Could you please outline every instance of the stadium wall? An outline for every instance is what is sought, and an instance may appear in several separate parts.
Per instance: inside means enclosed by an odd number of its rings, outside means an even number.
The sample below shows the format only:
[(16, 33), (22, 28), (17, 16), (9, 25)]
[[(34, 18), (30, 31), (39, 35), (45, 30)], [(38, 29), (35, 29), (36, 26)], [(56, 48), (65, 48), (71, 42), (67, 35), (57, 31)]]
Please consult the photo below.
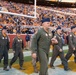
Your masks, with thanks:
[[(16, 35), (17, 34), (8, 34), (10, 42), (10, 48), (12, 48), (12, 44), (13, 40)], [(21, 36), (24, 42), (24, 48), (26, 45), (26, 40), (25, 39), (26, 35), (25, 34), (21, 34)]]

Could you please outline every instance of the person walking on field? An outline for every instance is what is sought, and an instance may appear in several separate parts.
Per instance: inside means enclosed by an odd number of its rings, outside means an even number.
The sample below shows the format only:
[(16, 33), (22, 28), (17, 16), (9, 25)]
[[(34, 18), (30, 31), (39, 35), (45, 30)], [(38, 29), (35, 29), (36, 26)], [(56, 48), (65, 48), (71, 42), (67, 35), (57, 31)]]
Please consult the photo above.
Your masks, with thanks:
[(72, 26), (71, 28), (71, 32), (68, 37), (68, 44), (69, 48), (68, 52), (65, 57), (67, 60), (68, 61), (72, 55), (73, 53), (74, 55), (74, 61), (76, 64), (76, 26)]
[(12, 46), (13, 50), (14, 56), (10, 62), (9, 68), (10, 66), (10, 69), (13, 64), (17, 59), (19, 56), (19, 61), (20, 69), (23, 70), (24, 70), (23, 65), (24, 60), (23, 57), (23, 50), (24, 46), (23, 39), (21, 37), (20, 31), (18, 31), (15, 38), (14, 38)]
[(48, 65), (49, 51), (52, 37), (52, 33), (49, 32), (50, 22), (50, 18), (43, 18), (41, 22), (42, 22), (42, 29), (41, 27), (35, 35), (37, 36), (35, 36), (33, 41), (32, 41), (35, 46), (32, 47), (32, 57), (35, 58), (38, 56), (40, 64), (40, 71), (39, 75), (48, 75)]

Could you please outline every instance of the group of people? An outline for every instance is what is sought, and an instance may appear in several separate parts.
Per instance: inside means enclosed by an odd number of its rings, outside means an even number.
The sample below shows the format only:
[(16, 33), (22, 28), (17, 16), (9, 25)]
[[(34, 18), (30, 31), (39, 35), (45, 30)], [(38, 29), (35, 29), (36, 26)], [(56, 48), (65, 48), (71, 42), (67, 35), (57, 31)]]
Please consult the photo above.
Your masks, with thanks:
[[(63, 48), (64, 40), (62, 36), (62, 29), (59, 25), (56, 29), (56, 32), (53, 37), (52, 33), (49, 32), (50, 23), (50, 19), (49, 18), (45, 18), (43, 19), (42, 20), (42, 28), (40, 28), (34, 36), (33, 36), (31, 48), (32, 52), (32, 59), (33, 57), (35, 62), (36, 61), (37, 57), (40, 63), (40, 70), (39, 75), (48, 75), (48, 67), (49, 53), (50, 45), (53, 45), (53, 49), (52, 56), (50, 63), (50, 67), (53, 69), (55, 69), (54, 64), (55, 59), (56, 61), (57, 56), (59, 56), (61, 60), (64, 67), (64, 70), (67, 71), (71, 70), (68, 66), (68, 62), (69, 58), (73, 55), (71, 54), (74, 53), (74, 59), (76, 64), (76, 26), (75, 25), (71, 27), (71, 32), (68, 36), (68, 40), (69, 44), (68, 42), (69, 49), (67, 54), (66, 55), (65, 57), (64, 55)], [(37, 67), (33, 68), (36, 69), (36, 68)], [(34, 66), (36, 66), (35, 64)]]
[(9, 68), (8, 67), (8, 57), (9, 45), (10, 41), (6, 31), (7, 30), (3, 28), (0, 35), (0, 64), (3, 57), (4, 58), (3, 63), (4, 65), (3, 70), (8, 71), (9, 71), (9, 69), (10, 67), (10, 70), (13, 64), (17, 59), (19, 56), (19, 61), (20, 69), (23, 70), (24, 70), (23, 65), (24, 60), (23, 55), (23, 50), (24, 46), (23, 39), (21, 37), (21, 33), (18, 31), (16, 34), (16, 36), (13, 40), (12, 46), (13, 50), (14, 56), (11, 60), (9, 66)]
[[(76, 64), (76, 28), (75, 24), (74, 26), (71, 26), (71, 32), (68, 36), (68, 41), (69, 39), (68, 43), (69, 49), (67, 54), (66, 55), (65, 57), (64, 55), (63, 48), (64, 40), (62, 36), (62, 29), (59, 25), (56, 29), (56, 31), (54, 35), (53, 36), (52, 31), (51, 33), (49, 29), (50, 25), (50, 18), (44, 18), (41, 20), (42, 24), (42, 28), (38, 28), (40, 29), (36, 30), (36, 33), (33, 35), (31, 43), (32, 56), (33, 60), (32, 60), (35, 71), (36, 72), (38, 72), (36, 66), (36, 62), (39, 61), (40, 63), (40, 70), (39, 75), (48, 75), (48, 65), (49, 55), (50, 45), (53, 45), (53, 49), (52, 56), (50, 63), (50, 67), (54, 69), (55, 69), (54, 64), (53, 66), (55, 59), (56, 61), (57, 56), (59, 56), (61, 60), (64, 67), (65, 72), (66, 71), (68, 71), (71, 69), (68, 66), (68, 62), (69, 58), (73, 55), (71, 54), (74, 53), (74, 60)], [(20, 69), (23, 70), (24, 70), (23, 65), (24, 60), (23, 57), (23, 52), (24, 44), (22, 39), (20, 35), (20, 31), (19, 30), (16, 34), (16, 36), (13, 40), (12, 46), (13, 50), (14, 56), (10, 62), (9, 67), (10, 68), (11, 68), (13, 64), (17, 59), (19, 56), (19, 61)], [(9, 42), (9, 37), (7, 36), (6, 31), (5, 29), (2, 29), (2, 33), (0, 35), (0, 63), (1, 61), (1, 60), (4, 56), (4, 66), (3, 70), (4, 70), (8, 71), (9, 69), (7, 68), (8, 64), (8, 56), (9, 44), (10, 40)]]

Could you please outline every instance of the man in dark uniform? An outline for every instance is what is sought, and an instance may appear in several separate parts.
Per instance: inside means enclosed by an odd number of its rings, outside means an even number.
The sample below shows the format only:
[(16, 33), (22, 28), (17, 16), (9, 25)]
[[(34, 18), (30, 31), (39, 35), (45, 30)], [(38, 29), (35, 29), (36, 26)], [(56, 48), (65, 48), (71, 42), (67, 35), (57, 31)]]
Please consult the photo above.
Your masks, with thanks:
[(71, 28), (71, 32), (68, 37), (68, 44), (69, 48), (68, 52), (65, 57), (67, 60), (67, 62), (72, 55), (73, 53), (75, 57), (74, 58), (75, 64), (76, 62), (76, 26), (72, 26)]
[(9, 71), (8, 70), (10, 69), (7, 68), (8, 64), (8, 56), (9, 44), (9, 38), (8, 37), (5, 29), (2, 29), (2, 33), (0, 35), (0, 63), (1, 61), (1, 60), (4, 56), (4, 61), (3, 62), (4, 66), (3, 70)]
[(11, 68), (12, 65), (17, 59), (19, 56), (19, 61), (20, 69), (23, 70), (24, 70), (23, 66), (22, 68), (24, 60), (23, 57), (23, 51), (24, 45), (23, 41), (21, 37), (20, 31), (18, 31), (15, 38), (14, 38), (12, 46), (13, 50), (14, 56), (11, 61), (9, 67)]
[(51, 57), (50, 67), (54, 69), (56, 68), (53, 66), (55, 59), (56, 61), (57, 56), (59, 56), (64, 66), (64, 70), (68, 71), (69, 70), (67, 61), (64, 57), (64, 53), (62, 49), (63, 45), (63, 42), (61, 34), (62, 34), (62, 31), (60, 26), (58, 26), (56, 30), (56, 33), (54, 37), (55, 38), (57, 39), (58, 43), (53, 45), (54, 49), (53, 50), (52, 59)]
[[(36, 38), (36, 34), (35, 36), (36, 32), (37, 34), (38, 28), (35, 28), (35, 31), (33, 35), (32, 33), (31, 40), (31, 44), (30, 48), (33, 52), (33, 47), (34, 49), (36, 44), (34, 43), (36, 43), (34, 39)], [(36, 64), (38, 61), (38, 57), (34, 58), (32, 56), (32, 63), (34, 70), (35, 73), (38, 73), (37, 65)]]
[[(39, 75), (48, 75), (48, 71), (47, 73), (48, 69), (48, 56), (51, 42), (52, 35), (53, 34), (49, 32), (50, 23), (50, 19), (49, 18), (46, 18), (42, 19), (42, 28), (40, 28), (36, 34), (36, 38), (35, 36), (32, 42), (34, 43), (32, 44), (36, 46), (32, 46), (32, 51), (33, 49), (32, 53), (32, 57), (35, 58), (38, 56), (40, 64), (40, 71)], [(37, 56), (37, 54), (38, 54), (38, 55)]]

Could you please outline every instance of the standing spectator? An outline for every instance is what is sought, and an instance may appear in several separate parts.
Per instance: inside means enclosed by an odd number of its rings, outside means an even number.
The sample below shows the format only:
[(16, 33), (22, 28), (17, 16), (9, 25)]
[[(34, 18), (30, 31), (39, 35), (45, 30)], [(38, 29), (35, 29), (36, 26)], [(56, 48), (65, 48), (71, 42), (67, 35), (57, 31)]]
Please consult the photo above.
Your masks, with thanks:
[(12, 47), (13, 49), (14, 56), (11, 61), (9, 67), (10, 67), (10, 69), (13, 64), (17, 59), (19, 56), (19, 61), (20, 69), (23, 70), (24, 70), (23, 65), (24, 60), (23, 57), (23, 52), (24, 44), (19, 31), (18, 31), (16, 36), (13, 41)]
[(3, 62), (4, 66), (3, 70), (8, 71), (10, 69), (7, 68), (8, 64), (8, 56), (9, 44), (9, 38), (8, 37), (5, 29), (2, 29), (2, 33), (0, 35), (0, 63), (1, 61), (1, 60), (4, 56), (4, 61)]

